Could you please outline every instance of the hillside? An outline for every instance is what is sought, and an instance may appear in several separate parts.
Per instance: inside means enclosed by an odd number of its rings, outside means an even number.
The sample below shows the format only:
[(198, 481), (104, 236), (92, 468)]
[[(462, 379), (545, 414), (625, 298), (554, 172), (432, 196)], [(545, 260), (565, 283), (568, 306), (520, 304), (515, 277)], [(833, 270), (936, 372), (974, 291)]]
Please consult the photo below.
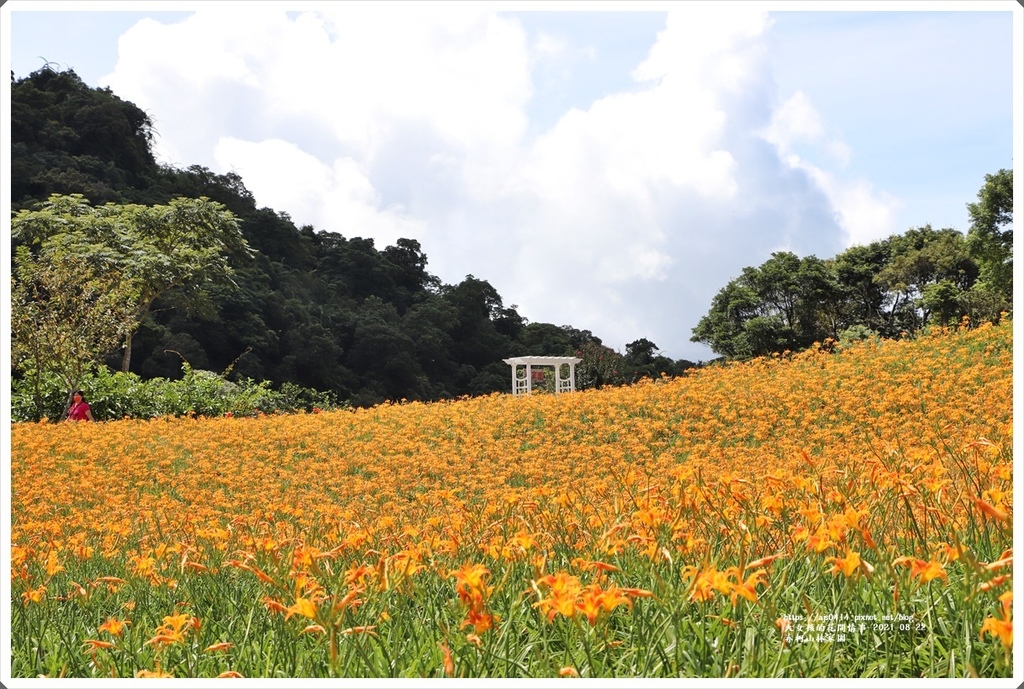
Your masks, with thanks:
[[(865, 342), (831, 354), (820, 350), (698, 370), (678, 378), (564, 395), (497, 395), (439, 403), (385, 404), (368, 409), (247, 419), (167, 419), (71, 425), (17, 424), (12, 431), (13, 598), (25, 635), (57, 612), (43, 602), (74, 589), (70, 582), (122, 581), (83, 609), (124, 610), (135, 634), (146, 635), (160, 617), (182, 609), (201, 621), (193, 647), (230, 640), (231, 660), (169, 651), (155, 660), (174, 673), (206, 676), (229, 669), (251, 677), (283, 674), (367, 676), (437, 675), (551, 676), (567, 668), (586, 676), (1007, 676), (1012, 540), (1012, 331), (1006, 323), (969, 330), (933, 330), (914, 340)], [(77, 647), (52, 638), (37, 654), (20, 641), (13, 650), (15, 674), (32, 676), (63, 665), (74, 674), (91, 673)], [(121, 671), (152, 667), (154, 655), (127, 650), (116, 656)], [(98, 613), (75, 617), (79, 638), (95, 638)], [(824, 634), (825, 620), (843, 620), (843, 634)], [(38, 606), (28, 594), (45, 584)], [(822, 633), (800, 632), (817, 619)]]

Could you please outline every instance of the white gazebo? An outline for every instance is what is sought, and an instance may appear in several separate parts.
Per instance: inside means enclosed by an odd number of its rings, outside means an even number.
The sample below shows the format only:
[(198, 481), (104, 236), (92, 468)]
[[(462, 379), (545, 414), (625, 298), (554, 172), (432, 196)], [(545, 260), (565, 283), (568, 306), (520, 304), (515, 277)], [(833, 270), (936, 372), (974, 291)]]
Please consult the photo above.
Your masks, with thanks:
[[(582, 360), (576, 357), (539, 356), (521, 356), (502, 360), (511, 366), (512, 372), (512, 393), (515, 395), (532, 393), (533, 367), (546, 366), (553, 367), (555, 373), (554, 380), (556, 393), (575, 391), (575, 366)], [(569, 366), (568, 376), (563, 376), (563, 366)]]

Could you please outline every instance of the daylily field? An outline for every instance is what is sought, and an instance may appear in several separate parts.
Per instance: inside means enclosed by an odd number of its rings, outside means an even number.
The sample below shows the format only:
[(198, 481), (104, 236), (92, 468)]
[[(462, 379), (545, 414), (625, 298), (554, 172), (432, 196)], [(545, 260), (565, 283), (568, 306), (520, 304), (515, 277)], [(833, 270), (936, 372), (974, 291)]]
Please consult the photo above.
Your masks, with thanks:
[(569, 394), (499, 395), (431, 404), (401, 403), (360, 410), (259, 417), (14, 425), (12, 429), (11, 651), (13, 676), (476, 677), (1007, 677), (1012, 675), (1012, 335), (1009, 324), (935, 332), (911, 341), (866, 343), (841, 351), (814, 351), (698, 370), (681, 378)]

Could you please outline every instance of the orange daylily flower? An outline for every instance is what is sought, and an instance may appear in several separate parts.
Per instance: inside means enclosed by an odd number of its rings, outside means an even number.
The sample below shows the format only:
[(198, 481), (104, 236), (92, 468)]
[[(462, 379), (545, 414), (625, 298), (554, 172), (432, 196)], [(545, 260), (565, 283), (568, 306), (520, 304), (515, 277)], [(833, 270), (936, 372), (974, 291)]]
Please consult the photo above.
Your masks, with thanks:
[(296, 599), (295, 603), (286, 609), (286, 619), (296, 614), (308, 618), (314, 618), (316, 615), (316, 607), (312, 601), (304, 597), (300, 597)]
[(57, 558), (57, 553), (51, 550), (47, 557), (46, 570), (47, 575), (51, 577), (65, 569), (59, 562)]
[(27, 605), (29, 602), (36, 603), (41, 603), (45, 597), (47, 587), (42, 585), (34, 589), (24, 592), (22, 596), (23, 603)]
[(451, 651), (448, 646), (439, 641), (438, 645), (442, 653), (442, 668), (444, 675), (451, 677), (455, 674), (454, 663)]
[(467, 612), (466, 618), (460, 626), (460, 629), (472, 624), (477, 634), (481, 634), (493, 627), (496, 617), (482, 610), (474, 609), (470, 608)]
[(167, 633), (159, 633), (145, 642), (144, 645), (158, 645), (156, 646), (168, 645), (182, 641), (184, 637), (181, 633), (173, 632)]
[(340, 634), (344, 635), (348, 635), (364, 633), (375, 637), (378, 635), (373, 631), (376, 629), (376, 625), (364, 625), (346, 629), (341, 631)]
[(787, 555), (783, 553), (773, 555), (764, 557), (747, 563), (744, 569), (754, 570), (766, 566), (777, 559), (786, 557)]
[(209, 646), (204, 649), (204, 652), (211, 652), (224, 651), (231, 648), (235, 645), (230, 642), (219, 642)]
[(119, 620), (112, 618), (108, 618), (104, 623), (99, 626), (98, 631), (105, 631), (114, 636), (119, 636), (122, 634), (125, 627), (130, 625), (132, 622), (125, 620)]
[(907, 556), (902, 556), (893, 561), (893, 566), (905, 565), (911, 569), (911, 577), (920, 579), (921, 583), (926, 583), (936, 578), (949, 579), (942, 564), (934, 560), (926, 561), (920, 559)]
[(107, 649), (114, 648), (116, 644), (100, 640), (86, 639), (83, 644), (89, 647), (85, 652), (92, 652), (98, 649)]
[(272, 612), (287, 613), (289, 608), (280, 602), (265, 595), (262, 600), (267, 609)]
[(1000, 575), (995, 577), (991, 580), (980, 585), (979, 588), (980, 591), (987, 591), (997, 587), (1010, 580), (1010, 575)]
[(834, 575), (840, 573), (847, 577), (851, 577), (861, 566), (862, 562), (858, 552), (847, 550), (845, 558), (832, 557), (827, 560), (833, 562), (833, 566), (830, 570)]
[(762, 568), (750, 573), (745, 581), (735, 584), (730, 595), (732, 605), (735, 606), (737, 601), (737, 597), (740, 596), (751, 602), (757, 602), (758, 598), (756, 587), (758, 584), (767, 585), (767, 574)]
[(1012, 591), (1008, 591), (999, 597), (1002, 609), (1001, 614), (997, 613), (997, 617), (986, 617), (980, 631), (979, 638), (983, 639), (986, 633), (998, 637), (1006, 649), (1012, 648), (1013, 633), (1012, 618)]
[(986, 501), (979, 498), (973, 498), (974, 503), (979, 510), (987, 517), (1009, 523), (1010, 519), (1009, 515), (1003, 510), (992, 505)]

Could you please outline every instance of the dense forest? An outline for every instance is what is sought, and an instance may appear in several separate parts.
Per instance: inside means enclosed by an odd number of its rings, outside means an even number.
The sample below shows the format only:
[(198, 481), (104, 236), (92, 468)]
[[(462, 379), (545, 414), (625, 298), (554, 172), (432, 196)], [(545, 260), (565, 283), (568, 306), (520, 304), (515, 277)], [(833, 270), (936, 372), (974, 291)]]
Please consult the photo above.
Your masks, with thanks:
[[(238, 174), (220, 175), (198, 165), (180, 169), (156, 163), (152, 150), (153, 124), (145, 112), (106, 89), (90, 88), (73, 72), (41, 69), (22, 79), (12, 78), (12, 212), (39, 210), (54, 195), (81, 195), (82, 203), (153, 206), (170, 204), (174, 198), (205, 198), (222, 205), (237, 221), (247, 249), (228, 253), (229, 278), (165, 289), (146, 309), (126, 356), (123, 347), (107, 356), (106, 363), (116, 369), (126, 368), (144, 378), (181, 378), (183, 358), (190, 368), (221, 372), (230, 368), (232, 377), (331, 391), (338, 399), (360, 407), (388, 400), (430, 400), (509, 390), (509, 367), (501, 359), (525, 354), (582, 356), (577, 382), (582, 388), (630, 382), (644, 376), (674, 375), (696, 364), (658, 355), (658, 346), (643, 337), (627, 345), (624, 355), (614, 351), (589, 331), (566, 325), (529, 322), (484, 279), (468, 275), (457, 285), (444, 284), (427, 270), (427, 258), (416, 239), (399, 239), (394, 246), (378, 248), (370, 238), (348, 237), (309, 226), (296, 227), (287, 214), (258, 206)], [(15, 234), (15, 245), (26, 239)]]
[[(416, 239), (403, 239), (381, 250), (371, 239), (296, 226), (287, 214), (258, 206), (238, 174), (216, 174), (200, 165), (180, 169), (156, 163), (152, 150), (153, 124), (145, 112), (106, 89), (90, 88), (73, 72), (46, 68), (12, 81), (12, 207), (21, 229), (35, 221), (25, 214), (63, 207), (73, 214), (95, 213), (107, 203), (135, 214), (197, 199), (207, 199), (241, 235), (227, 250), (219, 279), (174, 279), (148, 296), (133, 325), (105, 363), (148, 379), (177, 379), (190, 370), (230, 371), (233, 377), (331, 392), (339, 400), (361, 407), (389, 400), (433, 400), (509, 389), (509, 370), (502, 358), (523, 355), (581, 355), (577, 385), (582, 388), (631, 382), (645, 376), (674, 375), (701, 364), (659, 356), (656, 344), (642, 337), (628, 344), (624, 354), (613, 351), (591, 332), (570, 326), (529, 322), (484, 279), (468, 275), (457, 285), (444, 284), (427, 270), (427, 258)], [(929, 325), (1000, 320), (1012, 305), (1012, 173), (1003, 169), (985, 177), (976, 202), (968, 203), (972, 225), (967, 233), (924, 226), (824, 259), (778, 251), (759, 267), (748, 267), (719, 291), (691, 337), (727, 359), (739, 359), (853, 339), (911, 336)], [(24, 231), (14, 232), (13, 247), (31, 242)]]

